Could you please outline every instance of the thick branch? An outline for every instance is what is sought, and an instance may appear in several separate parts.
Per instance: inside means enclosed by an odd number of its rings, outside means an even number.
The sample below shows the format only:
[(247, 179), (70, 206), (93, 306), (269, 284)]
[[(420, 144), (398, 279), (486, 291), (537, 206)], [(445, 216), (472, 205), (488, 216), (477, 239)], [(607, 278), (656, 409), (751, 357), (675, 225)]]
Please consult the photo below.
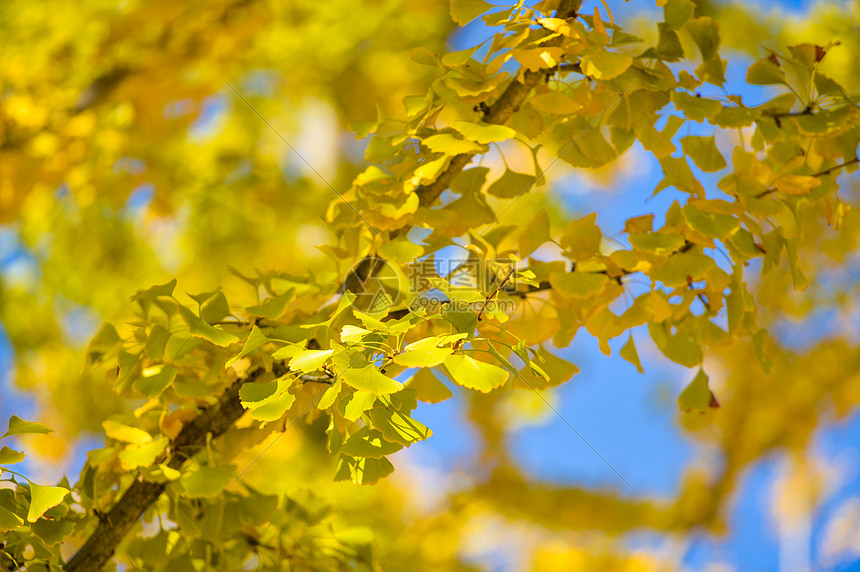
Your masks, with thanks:
[[(102, 517), (96, 529), (65, 567), (66, 572), (97, 571), (112, 557), (116, 548), (151, 504), (155, 502), (164, 490), (166, 484), (136, 480), (107, 514)], [(217, 437), (228, 429), (244, 412), (239, 397), (239, 389), (244, 383), (253, 381), (265, 371), (258, 368), (246, 378), (238, 380), (225, 390), (216, 403), (204, 409), (182, 429), (180, 433), (170, 444), (171, 458), (168, 464), (171, 468), (177, 469), (200, 449), (205, 442), (207, 434)]]
[[(507, 121), (526, 99), (528, 95), (546, 76), (546, 70), (525, 71), (522, 81), (516, 80), (512, 81), (498, 99), (484, 113), (482, 121), (493, 124), (502, 124)], [(475, 154), (461, 154), (453, 157), (447, 169), (431, 184), (420, 186), (416, 191), (419, 196), (420, 205), (426, 207), (431, 206), (450, 185), (451, 181), (470, 163)], [(557, 18), (567, 19), (575, 16), (582, 0), (562, 0), (556, 14)], [(558, 37), (545, 42), (546, 46), (556, 46), (561, 44), (563, 37)]]

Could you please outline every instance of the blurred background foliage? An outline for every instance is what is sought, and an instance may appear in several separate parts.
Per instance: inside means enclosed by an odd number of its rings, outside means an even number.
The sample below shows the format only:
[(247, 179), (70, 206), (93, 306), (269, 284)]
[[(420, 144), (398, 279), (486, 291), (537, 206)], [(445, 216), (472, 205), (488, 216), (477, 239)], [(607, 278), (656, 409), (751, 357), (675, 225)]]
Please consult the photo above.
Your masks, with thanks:
[[(403, 115), (402, 97), (424, 92), (434, 70), (411, 63), (409, 52), (419, 45), (441, 54), (470, 33), (464, 47), (484, 40), (476, 30), (454, 31), (446, 0), (375, 0), (314, 2), (250, 0), (84, 2), (7, 0), (0, 4), (0, 316), (6, 343), (0, 411), (5, 416), (27, 409), (58, 432), (32, 438), (28, 450), (40, 453), (42, 463), (30, 467), (54, 478), (67, 471), (73, 480), (86, 447), (101, 440), (101, 419), (136, 405), (114, 397), (108, 381), (82, 369), (86, 344), (101, 322), (131, 319), (129, 298), (136, 290), (176, 277), (183, 292), (200, 292), (222, 287), (231, 301), (251, 304), (255, 293), (234, 272), (273, 269), (299, 275), (341, 271), (316, 246), (331, 240), (322, 217), (335, 189), (345, 189), (365, 166), (364, 145), (348, 132), (349, 123)], [(855, 208), (836, 231), (820, 223), (822, 213), (811, 213), (800, 256), (810, 287), (804, 292), (793, 291), (789, 272), (773, 272), (753, 285), (762, 325), (770, 329), (771, 374), (762, 372), (751, 344), (736, 343), (709, 357), (713, 386), (723, 407), (715, 415), (677, 415), (677, 422), (698, 447), (672, 498), (651, 498), (608, 479), (602, 487), (533, 479), (509, 449), (510, 422), (497, 395), (457, 394), (474, 449), (446, 474), (398, 465), (396, 477), (371, 488), (331, 482), (332, 468), (319, 427), (298, 425), (261, 458), (245, 479), (265, 492), (310, 490), (333, 506), (339, 523), (370, 526), (375, 532), (383, 570), (431, 570), (484, 565), (501, 569), (572, 570), (650, 570), (708, 568), (689, 556), (690, 544), (702, 530), (717, 534), (730, 530), (732, 497), (750, 466), (778, 450), (787, 454), (774, 507), (785, 526), (800, 522), (827, 498), (834, 472), (816, 460), (812, 445), (817, 430), (853, 413), (860, 398), (860, 216)], [(842, 42), (823, 63), (826, 72), (850, 91), (860, 90), (860, 3), (813, 2), (787, 12), (784, 4), (753, 6), (698, 0), (697, 13), (721, 20), (724, 56), (744, 61), (763, 56), (762, 46)], [(860, 512), (856, 491), (843, 497), (821, 540), (837, 568), (856, 557)], [(658, 16), (652, 3), (611, 2), (614, 17), (629, 31), (651, 41)], [(572, 219), (607, 203), (580, 198), (573, 206), (552, 180), (532, 209), (549, 206), (553, 220)], [(643, 203), (649, 191), (616, 187), (625, 172), (638, 167), (628, 158), (588, 177), (603, 193)], [(857, 205), (856, 177), (843, 183), (841, 200)], [(658, 536), (658, 543), (635, 541), (642, 531)], [(482, 556), (495, 549), (504, 555), (502, 563)], [(575, 343), (597, 344), (586, 334)]]

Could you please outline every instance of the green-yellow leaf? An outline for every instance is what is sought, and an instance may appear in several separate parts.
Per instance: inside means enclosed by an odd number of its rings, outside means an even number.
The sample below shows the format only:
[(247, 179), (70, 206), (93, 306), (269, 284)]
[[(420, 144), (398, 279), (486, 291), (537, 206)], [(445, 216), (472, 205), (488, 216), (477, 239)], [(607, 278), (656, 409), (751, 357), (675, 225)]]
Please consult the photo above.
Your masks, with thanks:
[(25, 458), (25, 454), (23, 452), (12, 449), (7, 446), (5, 446), (0, 449), (0, 465), (5, 465), (17, 463), (21, 461)]
[(165, 296), (167, 297), (172, 296), (173, 291), (178, 281), (175, 278), (168, 283), (161, 285), (156, 285), (149, 288), (147, 290), (141, 291), (132, 297), (132, 301), (149, 300), (161, 296)]
[(393, 363), (407, 367), (432, 367), (440, 364), (449, 356), (454, 352), (452, 345), (456, 340), (465, 338), (467, 336), (463, 333), (452, 336), (448, 335), (444, 336), (435, 336), (423, 339), (412, 343), (405, 347), (403, 351), (394, 356)]
[(560, 243), (570, 258), (576, 261), (590, 258), (595, 255), (598, 251), (602, 237), (602, 233), (600, 229), (596, 224), (596, 220), (597, 212), (587, 215), (580, 219), (572, 221), (567, 226), (565, 233), (561, 238)]
[(200, 467), (192, 472), (184, 474), (178, 481), (178, 484), (187, 496), (192, 498), (213, 497), (234, 480), (235, 470), (235, 465), (223, 465), (214, 467)]
[(274, 341), (268, 338), (255, 324), (245, 342), (243, 349), (235, 356), (225, 363), (225, 367), (229, 367), (238, 360), (246, 356), (266, 343)]
[(493, 8), (494, 6), (482, 0), (450, 0), (450, 14), (454, 22), (462, 27), (482, 14)]
[(706, 172), (713, 172), (718, 171), (726, 167), (726, 162), (716, 145), (714, 136), (703, 137), (695, 136), (686, 136), (681, 139), (681, 143), (685, 154), (691, 158), (697, 167)]
[(344, 418), (352, 422), (356, 421), (363, 413), (372, 407), (377, 398), (376, 394), (369, 392), (358, 390), (353, 393), (350, 397), (344, 408)]
[(31, 482), (29, 485), (31, 499), (27, 517), (27, 521), (33, 523), (37, 521), (46, 512), (55, 506), (59, 505), (70, 491), (64, 487), (39, 485)]
[(139, 392), (148, 398), (152, 398), (160, 395), (162, 391), (172, 384), (176, 377), (177, 373), (177, 369), (172, 366), (166, 366), (156, 373), (147, 377), (146, 376), (135, 381), (132, 385), (133, 389)]
[(673, 253), (683, 246), (685, 240), (680, 234), (656, 233), (650, 232), (648, 233), (636, 233), (630, 234), (628, 238), (630, 243), (634, 249), (664, 255)]
[(374, 365), (370, 365), (360, 368), (349, 368), (344, 371), (341, 376), (345, 382), (354, 388), (370, 392), (376, 395), (381, 395), (395, 393), (403, 388), (403, 384), (383, 374)]
[(288, 305), (295, 297), (295, 289), (291, 288), (279, 296), (271, 297), (261, 304), (248, 307), (245, 309), (249, 313), (257, 316), (261, 316), (270, 320), (275, 320), (281, 317), (284, 313)]
[(644, 373), (644, 370), (641, 364), (635, 344), (631, 334), (627, 341), (622, 348), (619, 353), (622, 358), (634, 365), (639, 373)]
[(2, 505), (0, 507), (0, 532), (5, 532), (16, 529), (23, 525), (24, 522), (22, 518)]
[(454, 396), (449, 388), (433, 374), (432, 370), (424, 368), (419, 370), (416, 374), (405, 383), (405, 387), (417, 390), (417, 399), (427, 403), (438, 403)]
[(542, 245), (551, 239), (549, 217), (546, 211), (542, 209), (526, 226), (519, 238), (519, 256), (523, 258), (529, 255)]
[(403, 448), (403, 445), (390, 442), (384, 439), (381, 431), (364, 426), (346, 440), (341, 447), (340, 452), (355, 457), (364, 457), (381, 458), (396, 452)]
[(716, 408), (720, 406), (709, 388), (708, 381), (708, 377), (701, 368), (687, 388), (678, 396), (678, 402), (679, 408), (687, 412), (695, 411), (704, 412), (711, 408)]
[(550, 274), (550, 282), (554, 289), (564, 296), (578, 298), (585, 298), (601, 291), (609, 280), (606, 274), (600, 273), (576, 272), (555, 272)]
[(351, 481), (356, 484), (367, 485), (374, 484), (381, 479), (386, 477), (394, 471), (394, 467), (388, 459), (384, 457), (378, 459), (370, 457), (358, 458), (342, 454), (339, 457), (334, 479), (336, 481)]
[(581, 62), (581, 66), (585, 74), (590, 77), (601, 80), (608, 80), (616, 77), (620, 75), (630, 67), (633, 62), (633, 58), (629, 55), (610, 51), (604, 49), (600, 49), (582, 57)]
[(777, 60), (771, 56), (755, 61), (748, 69), (746, 76), (746, 81), (751, 84), (758, 85), (785, 84), (787, 83), (786, 77)]
[(694, 282), (703, 278), (706, 272), (716, 265), (711, 257), (700, 253), (686, 252), (673, 254), (662, 264), (652, 270), (651, 276), (653, 280), (659, 281), (668, 287), (685, 286), (688, 282), (688, 277)]
[(490, 194), (502, 198), (514, 198), (520, 196), (532, 188), (536, 180), (535, 176), (512, 171), (508, 169), (503, 175), (492, 184), (486, 191)]
[(135, 443), (140, 444), (152, 441), (152, 436), (147, 432), (142, 429), (124, 424), (118, 421), (109, 419), (101, 422), (107, 436), (118, 441), (125, 443)]
[(681, 91), (673, 91), (671, 94), (671, 99), (677, 109), (684, 114), (687, 118), (699, 122), (713, 119), (722, 109), (721, 102), (713, 99), (691, 95)]
[(686, 24), (686, 28), (700, 49), (703, 61), (707, 61), (715, 59), (721, 42), (720, 33), (720, 24), (716, 21), (708, 17), (700, 17), (687, 20)]
[(180, 305), (179, 311), (183, 318), (189, 326), (191, 335), (209, 341), (214, 344), (220, 346), (226, 346), (239, 340), (238, 337), (230, 333), (216, 328), (197, 316), (189, 309), (184, 306)]
[(406, 446), (418, 441), (424, 440), (431, 435), (432, 431), (421, 423), (411, 418), (403, 412), (397, 410), (392, 406), (378, 407), (371, 409), (369, 413), (373, 426), (380, 431), (386, 440)]
[(320, 350), (313, 350), (305, 349), (293, 356), (289, 362), (289, 366), (292, 371), (299, 371), (303, 373), (311, 372), (318, 369), (335, 353), (336, 349)]
[(534, 108), (547, 114), (564, 115), (569, 115), (581, 110), (583, 106), (575, 100), (565, 95), (558, 91), (550, 91), (533, 97), (528, 101)]
[(469, 140), (458, 137), (450, 133), (441, 133), (428, 137), (421, 142), (435, 153), (443, 153), (447, 155), (468, 154), (482, 153), (487, 151), (487, 147), (481, 145)]
[(140, 467), (152, 465), (159, 455), (161, 455), (169, 443), (169, 438), (165, 437), (154, 441), (142, 444), (128, 444), (124, 450), (119, 453), (119, 458), (125, 470), (131, 470)]
[(516, 131), (509, 127), (492, 124), (471, 122), (462, 120), (458, 120), (453, 123), (453, 127), (467, 139), (483, 144), (487, 144), (493, 142), (501, 142), (515, 137)]
[(444, 367), (450, 378), (457, 384), (470, 389), (475, 389), (482, 392), (487, 393), (504, 384), (510, 376), (506, 370), (498, 366), (477, 360), (467, 355), (461, 354), (456, 354), (447, 358), (444, 362)]
[(7, 430), (0, 438), (23, 434), (40, 434), (53, 432), (53, 430), (43, 424), (24, 420), (14, 414), (10, 419)]
[(682, 209), (683, 214), (689, 226), (698, 232), (706, 236), (723, 240), (735, 232), (740, 226), (740, 221), (737, 217), (727, 214), (713, 213), (704, 211), (692, 205), (685, 205)]

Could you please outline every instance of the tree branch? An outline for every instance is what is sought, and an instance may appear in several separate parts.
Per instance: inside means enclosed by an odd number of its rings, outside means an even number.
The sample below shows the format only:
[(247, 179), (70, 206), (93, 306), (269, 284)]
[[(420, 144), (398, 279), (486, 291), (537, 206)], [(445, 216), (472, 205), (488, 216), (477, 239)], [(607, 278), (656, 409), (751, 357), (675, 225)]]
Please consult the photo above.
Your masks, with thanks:
[[(522, 81), (516, 79), (510, 83), (502, 94), (483, 114), (483, 121), (492, 124), (504, 124), (526, 99), (528, 95), (546, 76), (546, 70), (525, 71)], [(424, 207), (431, 206), (459, 173), (471, 162), (475, 154), (461, 154), (453, 157), (447, 169), (441, 173), (433, 183), (421, 186), (415, 191), (419, 197), (419, 204)], [(557, 18), (567, 19), (575, 16), (582, 0), (562, 0), (556, 14)], [(557, 36), (544, 44), (550, 47), (560, 45), (563, 39)]]

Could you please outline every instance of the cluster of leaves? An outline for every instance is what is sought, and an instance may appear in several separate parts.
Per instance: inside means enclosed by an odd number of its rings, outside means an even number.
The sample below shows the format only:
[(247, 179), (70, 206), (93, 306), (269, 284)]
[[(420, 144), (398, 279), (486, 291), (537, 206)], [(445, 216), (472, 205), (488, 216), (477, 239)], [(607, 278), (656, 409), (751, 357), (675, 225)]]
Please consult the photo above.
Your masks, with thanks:
[[(738, 96), (710, 98), (699, 93), (705, 83), (723, 88), (726, 63), (719, 54), (720, 25), (709, 17), (694, 17), (694, 4), (686, 0), (665, 0), (656, 45), (650, 47), (599, 15), (576, 14), (579, 2), (545, 0), (532, 8), (517, 4), (482, 16), (497, 31), (480, 61), (479, 47), (440, 56), (418, 47), (412, 59), (437, 71), (426, 95), (405, 98), (406, 122), (380, 115), (378, 122), (356, 125), (357, 137), (372, 135), (365, 156), (372, 164), (328, 208), (325, 218), (338, 240), (323, 248), (341, 270), (378, 257), (392, 273), (395, 285), (376, 297), (363, 288), (341, 288), (343, 271), (301, 276), (274, 273), (245, 278), (259, 298), (252, 306), (232, 305), (220, 290), (185, 297), (175, 294), (176, 280), (136, 294), (137, 318), (132, 324), (103, 327), (88, 349), (88, 366), (107, 373), (117, 394), (141, 404), (133, 413), (104, 420), (107, 446), (90, 454), (77, 486), (20, 485), (3, 498), (0, 524), (15, 541), (3, 548), (14, 563), (33, 558), (56, 565), (60, 541), (73, 533), (110, 555), (117, 546), (92, 531), (119, 525), (109, 517), (139, 483), (149, 483), (160, 500), (143, 507), (148, 518), (164, 515), (176, 528), (161, 527), (153, 537), (132, 540), (122, 555), (131, 562), (205, 564), (237, 569), (253, 559), (276, 568), (284, 558), (300, 564), (331, 558), (331, 566), (372, 565), (369, 537), (362, 530), (332, 531), (320, 501), (224, 490), (241, 477), (234, 459), (272, 433), (321, 418), (336, 479), (371, 485), (395, 470), (387, 456), (431, 436), (431, 430), (411, 416), (419, 400), (434, 403), (451, 397), (450, 384), (488, 394), (508, 386), (534, 392), (569, 381), (578, 369), (546, 349), (546, 341), (565, 348), (584, 327), (608, 355), (610, 340), (628, 334), (620, 355), (642, 370), (631, 330), (645, 325), (656, 346), (671, 361), (698, 370), (678, 401), (683, 409), (703, 411), (719, 405), (701, 368), (707, 350), (749, 337), (762, 368), (770, 368), (766, 337), (744, 272), (751, 260), (760, 259), (763, 275), (782, 267), (783, 249), (795, 288), (808, 285), (797, 256), (809, 212), (820, 213), (837, 229), (849, 209), (836, 197), (838, 173), (856, 167), (860, 132), (856, 100), (817, 68), (831, 47), (799, 45), (756, 61), (746, 73), (749, 84), (782, 86), (784, 92), (761, 105), (749, 106)], [(574, 168), (601, 168), (619, 157), (637, 141), (658, 159), (665, 175), (654, 193), (671, 187), (689, 195), (685, 203), (675, 202), (656, 229), (653, 214), (628, 219), (621, 242), (609, 244), (593, 213), (556, 229), (545, 210), (523, 225), (495, 224), (523, 194), (546, 182), (546, 149)], [(405, 277), (414, 261), (432, 262), (438, 250), (464, 239), (476, 268), (491, 269), (493, 260), (512, 260), (516, 268), (466, 286), (432, 275), (423, 289), (409, 290)], [(513, 140), (529, 148), (533, 174), (508, 169), (491, 183), (485, 166), (464, 168), (475, 158)], [(246, 414), (235, 428), (211, 429), (203, 441), (182, 440), (188, 426), (233, 402)], [(450, 14), (463, 25), (490, 7), (479, 0), (453, 0)], [(690, 121), (716, 130), (712, 135), (681, 137), (681, 157), (674, 142), (677, 131)], [(684, 44), (695, 45), (701, 60), (695, 69), (674, 72), (671, 65), (685, 57)], [(722, 130), (742, 130), (728, 162), (717, 144)], [(714, 190), (704, 188), (694, 170), (725, 173)], [(531, 502), (547, 499), (511, 477), (497, 486), (519, 487)], [(550, 261), (527, 257), (550, 242), (561, 253)], [(637, 277), (649, 286), (625, 306), (630, 280)], [(416, 302), (433, 293), (446, 302), (433, 309)], [(4, 447), (0, 460), (14, 464), (22, 454)], [(38, 427), (16, 420), (7, 435)], [(506, 312), (496, 299), (512, 302), (516, 310)]]

